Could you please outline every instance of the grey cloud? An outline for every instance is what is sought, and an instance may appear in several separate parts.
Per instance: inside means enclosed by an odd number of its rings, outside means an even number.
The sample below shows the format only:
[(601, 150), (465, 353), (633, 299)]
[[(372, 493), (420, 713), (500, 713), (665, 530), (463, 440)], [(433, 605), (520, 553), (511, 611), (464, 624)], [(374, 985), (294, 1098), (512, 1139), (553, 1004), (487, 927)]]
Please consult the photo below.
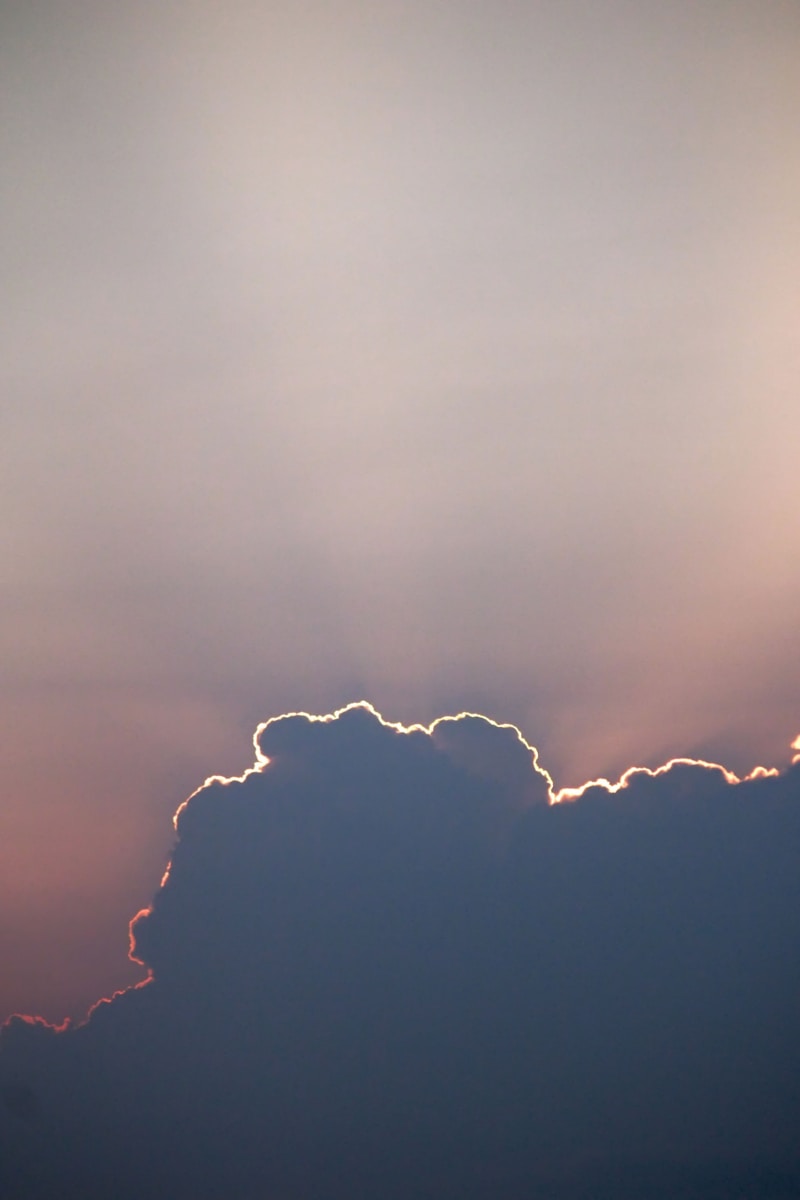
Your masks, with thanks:
[(797, 1196), (800, 1168), (796, 1153), (800, 910), (800, 767), (741, 780), (713, 764), (685, 761), (628, 773), (619, 787), (596, 783), (555, 804), (535, 753), (516, 730), (470, 714), (404, 730), (360, 704), (323, 719), (295, 713), (258, 726), (256, 766), (235, 779), (211, 778), (179, 808), (171, 865), (152, 905), (132, 923), (133, 951), (151, 970), (149, 982), (96, 1005), (87, 1024), (61, 1032), (16, 1018), (4, 1029), (0, 1070), (10, 1100), (0, 1134), (8, 1197), (268, 1197), (483, 1197), (530, 1198)]

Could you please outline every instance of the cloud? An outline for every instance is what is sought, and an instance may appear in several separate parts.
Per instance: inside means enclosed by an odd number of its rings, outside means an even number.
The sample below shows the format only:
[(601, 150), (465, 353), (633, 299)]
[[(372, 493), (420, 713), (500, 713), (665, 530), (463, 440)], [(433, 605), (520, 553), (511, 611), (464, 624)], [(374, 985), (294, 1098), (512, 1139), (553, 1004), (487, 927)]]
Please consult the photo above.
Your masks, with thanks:
[(685, 759), (557, 796), (533, 749), (516, 729), (467, 713), (427, 727), (392, 725), (363, 703), (322, 718), (293, 713), (258, 726), (255, 766), (234, 779), (212, 777), (178, 809), (172, 860), (151, 906), (131, 922), (132, 953), (151, 970), (148, 982), (96, 1005), (85, 1025), (58, 1031), (40, 1021), (13, 1017), (3, 1032), (0, 1074), (6, 1105), (0, 1128), (0, 1179), (9, 1197), (276, 1197), (465, 1197), (790, 1196), (799, 1194), (800, 1048), (800, 764), (740, 780), (717, 765)]

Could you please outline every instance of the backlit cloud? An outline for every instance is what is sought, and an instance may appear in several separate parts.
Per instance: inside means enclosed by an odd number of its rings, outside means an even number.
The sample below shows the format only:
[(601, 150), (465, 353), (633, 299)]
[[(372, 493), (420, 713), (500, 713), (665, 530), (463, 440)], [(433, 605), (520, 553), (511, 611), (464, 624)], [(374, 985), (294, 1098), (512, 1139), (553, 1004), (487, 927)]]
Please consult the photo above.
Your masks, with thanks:
[(132, 923), (132, 953), (150, 969), (148, 981), (95, 1006), (86, 1024), (58, 1032), (40, 1021), (13, 1017), (3, 1032), (0, 1074), (6, 1107), (0, 1128), (0, 1168), (9, 1198), (201, 1198), (488, 1197), (795, 1196), (800, 1186), (796, 1139), (800, 1061), (800, 765), (741, 779), (717, 764), (685, 759), (557, 796), (534, 751), (517, 729), (468, 713), (424, 726), (387, 723), (370, 705), (358, 704), (321, 718), (295, 712), (258, 726), (255, 765), (236, 778), (212, 777), (178, 809), (172, 861), (152, 902)]

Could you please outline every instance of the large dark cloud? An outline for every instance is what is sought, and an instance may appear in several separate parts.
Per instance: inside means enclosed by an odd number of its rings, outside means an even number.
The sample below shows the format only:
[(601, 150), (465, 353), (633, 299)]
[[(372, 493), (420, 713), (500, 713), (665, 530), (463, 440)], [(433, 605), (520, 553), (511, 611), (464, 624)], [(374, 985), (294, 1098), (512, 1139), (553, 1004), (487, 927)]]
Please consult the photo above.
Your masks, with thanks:
[(210, 780), (179, 809), (173, 861), (151, 907), (132, 922), (132, 950), (151, 970), (150, 982), (97, 1005), (86, 1025), (62, 1031), (18, 1017), (5, 1026), (0, 1066), (4, 1100), (0, 1195), (21, 1198), (235, 1198), (453, 1197), (787, 1197), (800, 1195), (800, 765), (740, 782), (718, 767), (691, 761), (628, 774), (616, 789), (601, 783), (555, 805), (549, 778), (517, 731), (470, 715), (407, 731), (387, 725), (363, 705), (322, 720), (293, 714), (258, 729), (256, 767), (236, 780)]

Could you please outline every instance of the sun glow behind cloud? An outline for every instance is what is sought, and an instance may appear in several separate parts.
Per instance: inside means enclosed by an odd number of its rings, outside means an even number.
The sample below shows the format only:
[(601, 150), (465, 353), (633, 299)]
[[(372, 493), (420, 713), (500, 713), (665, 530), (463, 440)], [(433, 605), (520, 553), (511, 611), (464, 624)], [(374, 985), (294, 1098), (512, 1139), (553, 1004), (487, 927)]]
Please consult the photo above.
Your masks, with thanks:
[[(4, 261), (2, 487), (4, 729), (13, 730), (2, 764), (10, 799), (3, 813), (2, 908), (27, 912), (27, 934), (8, 931), (3, 957), (37, 943), (60, 955), (88, 920), (112, 961), (118, 924), (152, 892), (163, 867), (168, 812), (210, 771), (236, 771), (245, 739), (262, 714), (309, 707), (329, 712), (357, 694), (405, 720), (432, 721), (441, 711), (484, 710), (527, 731), (560, 787), (685, 755), (726, 763), (742, 777), (754, 762), (780, 762), (798, 723), (797, 403), (800, 164), (796, 127), (800, 33), (796, 3), (510, 5), (464, 4), (210, 5), (66, 8), (44, 1), (5, 14), (3, 65), (9, 242)], [(103, 905), (74, 885), (75, 869), (102, 888)], [(48, 971), (40, 966), (30, 993), (45, 996)], [(71, 840), (84, 848), (71, 866), (60, 851)]]

